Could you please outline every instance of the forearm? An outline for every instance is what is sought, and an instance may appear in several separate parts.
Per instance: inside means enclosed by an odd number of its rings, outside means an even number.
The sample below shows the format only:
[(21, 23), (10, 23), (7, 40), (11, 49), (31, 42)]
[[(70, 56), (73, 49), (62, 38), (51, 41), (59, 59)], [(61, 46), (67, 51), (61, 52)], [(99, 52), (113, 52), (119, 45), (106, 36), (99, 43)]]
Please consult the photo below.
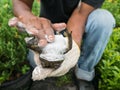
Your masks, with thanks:
[(12, 0), (13, 6), (13, 10), (14, 14), (16, 17), (20, 17), (23, 16), (23, 17), (28, 15), (32, 15), (31, 11), (33, 2), (35, 0), (28, 0), (30, 1), (24, 0)]
[(85, 26), (88, 16), (94, 9), (93, 7), (87, 4), (83, 3), (81, 3), (81, 6), (76, 8), (72, 14), (69, 20), (68, 19), (67, 27), (70, 32), (71, 30), (73, 34), (73, 38), (77, 41), (75, 42), (80, 42), (81, 43), (82, 38), (84, 31)]

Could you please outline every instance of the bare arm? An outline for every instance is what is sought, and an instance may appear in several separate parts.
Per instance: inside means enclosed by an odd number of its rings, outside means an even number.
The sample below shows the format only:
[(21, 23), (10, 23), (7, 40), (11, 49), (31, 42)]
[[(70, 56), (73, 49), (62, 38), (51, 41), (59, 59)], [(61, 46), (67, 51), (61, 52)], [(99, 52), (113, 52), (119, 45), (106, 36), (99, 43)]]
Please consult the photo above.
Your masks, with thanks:
[(93, 7), (87, 4), (82, 2), (80, 7), (77, 7), (74, 11), (69, 20), (68, 19), (67, 27), (69, 31), (72, 31), (72, 36), (75, 41), (76, 41), (79, 46), (81, 45), (81, 42), (84, 31), (85, 26), (87, 18), (88, 18), (88, 15), (95, 9)]
[(35, 0), (12, 0), (13, 6), (13, 11), (15, 16), (19, 17), (23, 17), (28, 15), (28, 17), (33, 14), (31, 12), (33, 1)]

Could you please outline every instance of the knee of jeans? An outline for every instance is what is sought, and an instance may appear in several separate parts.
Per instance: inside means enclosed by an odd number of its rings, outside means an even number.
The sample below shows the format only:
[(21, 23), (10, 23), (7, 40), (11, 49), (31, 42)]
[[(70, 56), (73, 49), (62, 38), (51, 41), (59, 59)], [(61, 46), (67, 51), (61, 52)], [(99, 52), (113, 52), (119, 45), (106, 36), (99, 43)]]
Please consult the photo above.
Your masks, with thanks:
[[(99, 32), (102, 32), (111, 33), (113, 28), (115, 27), (115, 20), (113, 16), (109, 11), (102, 9), (97, 9), (95, 10), (89, 15), (88, 20), (86, 26), (86, 30), (87, 28), (89, 32), (90, 31), (95, 30), (99, 30)], [(91, 30), (88, 29), (90, 29), (91, 27)]]

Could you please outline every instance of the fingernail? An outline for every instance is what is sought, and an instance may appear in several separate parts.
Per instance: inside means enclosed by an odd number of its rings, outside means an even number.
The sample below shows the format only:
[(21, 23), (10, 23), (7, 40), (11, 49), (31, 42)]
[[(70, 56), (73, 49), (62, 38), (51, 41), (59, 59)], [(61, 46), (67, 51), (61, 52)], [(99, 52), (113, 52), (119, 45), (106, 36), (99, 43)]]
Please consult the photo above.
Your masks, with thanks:
[(49, 42), (53, 42), (54, 40), (54, 36), (52, 35), (47, 36), (49, 35), (45, 35), (45, 39)]
[(48, 42), (53, 42), (54, 40), (54, 36), (53, 35), (49, 35), (48, 38)]
[(9, 26), (16, 26), (17, 22), (18, 21), (10, 20), (8, 23)]
[(38, 44), (39, 47), (43, 47), (46, 46), (47, 42), (46, 40), (40, 40)]

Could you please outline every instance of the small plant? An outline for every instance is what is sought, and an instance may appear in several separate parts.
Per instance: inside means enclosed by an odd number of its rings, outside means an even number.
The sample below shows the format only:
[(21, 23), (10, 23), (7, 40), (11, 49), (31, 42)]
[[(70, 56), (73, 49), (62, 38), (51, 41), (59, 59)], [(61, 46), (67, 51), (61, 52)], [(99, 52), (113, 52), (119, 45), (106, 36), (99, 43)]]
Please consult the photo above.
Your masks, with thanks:
[(120, 89), (119, 85), (120, 87), (120, 28), (116, 28), (113, 32), (113, 33), (107, 46), (105, 50), (102, 58), (98, 68), (99, 68), (99, 69), (101, 73), (100, 88), (100, 90), (118, 90)]
[(116, 27), (120, 27), (120, 0), (105, 0), (105, 2), (102, 7), (103, 8), (108, 10), (112, 13), (116, 20)]
[(13, 18), (11, 6), (11, 2), (8, 0), (1, 0), (0, 3), (1, 8), (0, 9), (0, 84), (4, 83), (4, 82), (12, 80), (17, 78), (26, 73), (30, 68), (26, 58), (27, 56), (27, 50), (26, 45), (24, 40), (25, 34), (22, 34), (22, 35), (17, 32), (16, 28), (10, 28), (8, 25), (8, 21), (12, 16)]

